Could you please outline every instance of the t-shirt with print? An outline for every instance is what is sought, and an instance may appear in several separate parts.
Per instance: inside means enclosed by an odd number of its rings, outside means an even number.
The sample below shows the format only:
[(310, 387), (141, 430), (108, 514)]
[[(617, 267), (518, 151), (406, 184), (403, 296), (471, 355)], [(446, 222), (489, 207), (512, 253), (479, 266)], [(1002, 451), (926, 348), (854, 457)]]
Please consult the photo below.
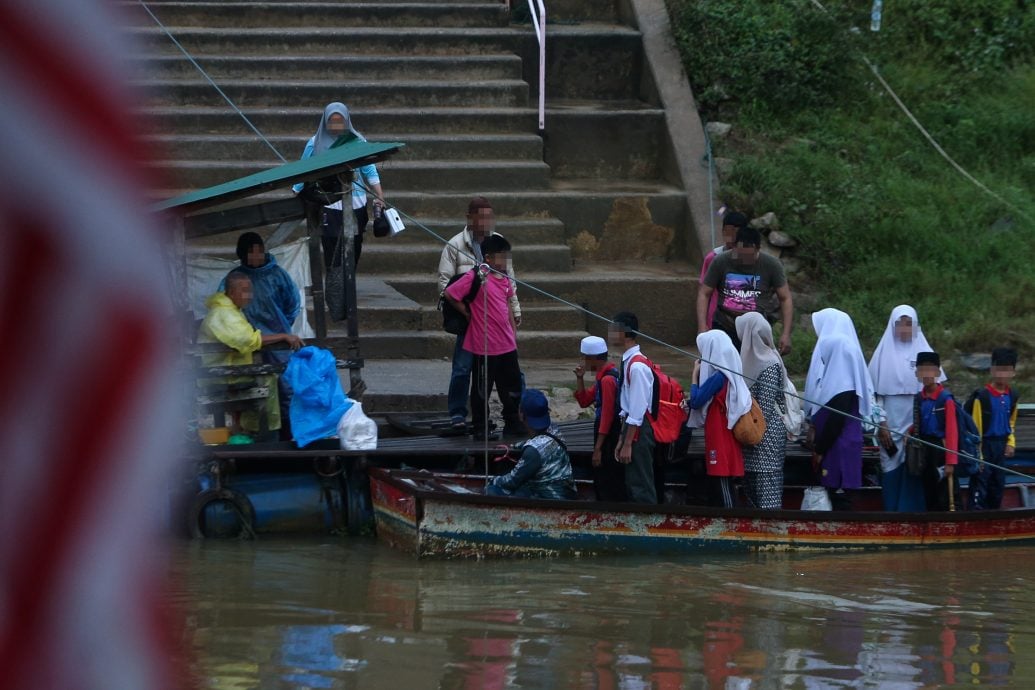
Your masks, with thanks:
[(754, 311), (759, 312), (772, 322), (779, 314), (779, 301), (775, 291), (788, 283), (782, 263), (776, 258), (764, 253), (759, 254), (754, 264), (738, 263), (735, 249), (716, 256), (707, 271), (703, 283), (717, 291), (719, 296), (714, 324), (726, 330), (733, 328), (733, 322), (738, 315)]
[[(468, 305), (471, 316), (464, 340), (463, 349), (477, 355), (496, 355), (508, 353), (516, 350), (516, 337), (510, 322), (509, 300), (515, 289), (513, 282), (507, 277), (492, 273), (485, 278), (473, 301)], [(457, 300), (463, 300), (468, 294), (476, 272), (471, 269), (445, 290), (446, 294)]]

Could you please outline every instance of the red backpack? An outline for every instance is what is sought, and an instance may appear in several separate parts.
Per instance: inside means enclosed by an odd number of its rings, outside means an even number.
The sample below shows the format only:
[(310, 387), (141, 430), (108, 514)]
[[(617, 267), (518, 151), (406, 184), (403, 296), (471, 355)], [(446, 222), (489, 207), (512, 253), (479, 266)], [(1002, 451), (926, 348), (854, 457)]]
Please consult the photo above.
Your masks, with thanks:
[(672, 443), (677, 440), (689, 414), (681, 405), (686, 396), (678, 380), (666, 374), (656, 365), (640, 353), (629, 359), (629, 368), (635, 362), (640, 361), (649, 366), (653, 374), (653, 388), (650, 409), (648, 413), (656, 443)]

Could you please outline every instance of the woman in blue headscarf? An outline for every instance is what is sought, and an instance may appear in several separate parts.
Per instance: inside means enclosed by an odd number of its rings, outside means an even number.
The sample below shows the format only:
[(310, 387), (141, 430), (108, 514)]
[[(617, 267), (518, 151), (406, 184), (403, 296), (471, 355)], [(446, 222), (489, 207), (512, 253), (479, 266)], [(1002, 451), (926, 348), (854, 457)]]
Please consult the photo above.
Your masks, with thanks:
[[(350, 199), (357, 227), (353, 246), (355, 262), (358, 266), (362, 248), (363, 234), (369, 221), (367, 188), (375, 194), (373, 205), (382, 207), (384, 195), (377, 169), (373, 163), (359, 168), (354, 174), (351, 197), (346, 193), (346, 199)], [(348, 108), (340, 102), (334, 102), (327, 105), (316, 133), (309, 139), (301, 156), (302, 160), (326, 151), (343, 135), (348, 131), (353, 138), (363, 141), (367, 141), (352, 125)], [(334, 213), (329, 212), (325, 214), (322, 242), (326, 267), (340, 264), (340, 254), (336, 252), (339, 235), (342, 231), (340, 215), (336, 219)], [(303, 184), (296, 184), (293, 189), (297, 193), (302, 192)], [(336, 210), (344, 211), (339, 205)], [(350, 203), (345, 200), (342, 206)]]

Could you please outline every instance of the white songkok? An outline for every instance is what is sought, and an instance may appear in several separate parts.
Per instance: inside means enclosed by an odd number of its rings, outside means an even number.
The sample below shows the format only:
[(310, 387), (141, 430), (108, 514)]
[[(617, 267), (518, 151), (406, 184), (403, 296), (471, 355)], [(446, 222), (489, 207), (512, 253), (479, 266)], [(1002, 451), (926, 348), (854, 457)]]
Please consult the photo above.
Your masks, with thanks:
[(582, 339), (580, 349), (581, 354), (588, 356), (595, 356), (607, 354), (609, 348), (603, 338), (596, 336), (588, 336)]

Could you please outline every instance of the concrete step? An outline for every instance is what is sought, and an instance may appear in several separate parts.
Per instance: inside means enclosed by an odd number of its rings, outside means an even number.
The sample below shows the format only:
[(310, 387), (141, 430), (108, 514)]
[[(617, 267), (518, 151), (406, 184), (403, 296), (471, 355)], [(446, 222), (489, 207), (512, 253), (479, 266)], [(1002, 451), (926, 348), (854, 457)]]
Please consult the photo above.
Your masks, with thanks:
[[(539, 306), (563, 306), (558, 297), (607, 318), (622, 310), (630, 310), (637, 314), (644, 332), (670, 342), (685, 342), (695, 327), (694, 308), (697, 284), (696, 267), (683, 263), (580, 263), (569, 273), (548, 273), (516, 270), (518, 280), (528, 285), (518, 285), (518, 293), (523, 309)], [(385, 281), (407, 298), (424, 306), (437, 303), (437, 284), (427, 273), (384, 277)], [(599, 319), (587, 317), (588, 330), (602, 336), (607, 329)], [(529, 285), (543, 291), (548, 295), (534, 291)]]
[[(391, 80), (411, 78), (416, 74), (427, 80), (463, 79), (480, 81), (523, 78), (521, 58), (513, 54), (450, 56), (391, 56), (341, 55), (337, 53), (325, 55), (256, 55), (252, 56), (198, 55), (192, 56), (218, 84), (227, 79), (264, 79), (286, 81), (302, 81), (318, 79), (334, 79)], [(151, 78), (196, 78), (199, 74), (196, 67), (179, 54), (143, 55), (132, 59), (137, 72)]]
[[(547, 190), (471, 190), (459, 192), (452, 190), (407, 191), (396, 186), (386, 177), (386, 193), (389, 201), (409, 217), (446, 219), (440, 234), (447, 239), (462, 229), (467, 206), (472, 196), (482, 193), (492, 202), (498, 217), (548, 219), (564, 228), (566, 238), (587, 231), (599, 237), (617, 200), (644, 198), (654, 223), (676, 229), (677, 233), (685, 232), (687, 221), (685, 194), (681, 189), (660, 181), (569, 180), (552, 182)], [(166, 189), (153, 190), (151, 197), (156, 201), (172, 198), (197, 187), (174, 185)], [(277, 190), (253, 198), (250, 202), (271, 201), (291, 197), (290, 192)], [(537, 228), (531, 241), (556, 242), (554, 237), (543, 238), (546, 228)], [(400, 235), (399, 241), (427, 241), (423, 238), (401, 240), (410, 233), (424, 232), (415, 226)], [(686, 255), (677, 248), (674, 258)], [(393, 175), (390, 169), (384, 175)]]
[[(360, 332), (360, 352), (376, 353), (377, 359), (426, 359), (451, 357), (455, 343), (455, 337), (440, 330), (419, 332), (419, 338), (410, 330), (389, 331), (391, 330)], [(528, 331), (519, 328), (517, 340), (519, 357), (536, 358), (550, 358), (571, 357), (573, 349), (577, 352), (578, 341), (588, 334), (583, 330), (561, 331)], [(343, 348), (345, 340), (328, 335), (328, 348), (337, 352)]]
[[(581, 178), (655, 179), (664, 178), (671, 163), (667, 155), (671, 148), (663, 109), (647, 107), (643, 104), (590, 104), (582, 102), (547, 101), (553, 105), (547, 112), (545, 159), (551, 166), (554, 179)], [(607, 142), (606, 146), (596, 145), (600, 141)]]
[[(538, 52), (538, 44), (530, 27), (487, 28), (465, 27), (428, 28), (424, 27), (358, 28), (350, 27), (288, 28), (202, 28), (173, 26), (168, 29), (192, 53), (214, 55), (289, 55), (293, 56), (341, 54), (374, 56), (387, 55), (437, 55), (450, 56), (511, 53), (523, 56), (526, 61), (525, 79), (534, 80), (534, 57)], [(643, 67), (642, 35), (636, 30), (613, 24), (588, 23), (575, 26), (554, 26), (549, 35), (550, 48), (547, 52), (547, 98), (576, 98), (610, 100), (635, 100), (650, 92), (648, 85), (640, 86)], [(128, 40), (145, 53), (179, 55), (178, 51), (167, 35), (155, 26), (126, 28)]]
[[(532, 134), (453, 135), (421, 134), (386, 134), (376, 133), (364, 133), (370, 141), (396, 141), (406, 143), (405, 147), (392, 157), (392, 161), (415, 160), (526, 160), (543, 161), (542, 137)], [(153, 135), (145, 139), (163, 156), (180, 160), (233, 159), (261, 159), (269, 155), (269, 148), (253, 134), (235, 135), (182, 135)], [(295, 136), (269, 136), (269, 141), (289, 160), (299, 155), (304, 148), (306, 138)]]
[[(528, 84), (519, 80), (467, 81), (365, 81), (319, 80), (299, 82), (280, 82), (268, 80), (224, 80), (219, 86), (238, 107), (254, 105), (269, 106), (289, 106), (304, 102), (324, 104), (346, 98), (351, 106), (406, 106), (410, 108), (461, 105), (518, 107), (528, 105)], [(177, 105), (186, 103), (212, 106), (226, 102), (212, 86), (202, 79), (144, 79), (136, 82), (148, 102), (154, 105)]]
[[(396, 136), (401, 133), (420, 132), (456, 134), (535, 133), (537, 126), (536, 110), (530, 108), (473, 106), (427, 107), (422, 108), (362, 106), (354, 107), (349, 103), (353, 125), (361, 132), (373, 127), (383, 136)], [(213, 106), (177, 104), (142, 108), (139, 114), (155, 132), (166, 134), (174, 132), (220, 134), (238, 134), (250, 132), (240, 116), (225, 105)], [(301, 107), (243, 107), (242, 112), (267, 136), (293, 135), (301, 138), (303, 142), (315, 132), (322, 115), (322, 104)]]
[[(487, 193), (497, 190), (520, 189), (545, 189), (549, 187), (549, 167), (540, 161), (390, 161), (380, 166), (382, 185), (390, 196), (409, 190), (453, 190), (457, 189), (478, 190)], [(223, 183), (276, 166), (276, 160), (207, 160), (165, 160), (152, 162), (152, 166), (187, 189), (203, 188)], [(466, 193), (467, 200), (479, 191)]]
[[(646, 197), (654, 223), (677, 228), (684, 227), (686, 220), (686, 198), (682, 190), (658, 180), (631, 181), (627, 180), (574, 180), (552, 181), (549, 189), (542, 191), (528, 191), (519, 187), (485, 191), (484, 195), (491, 201), (497, 214), (503, 216), (518, 216), (541, 215), (559, 219), (566, 227), (570, 236), (584, 230), (599, 234), (611, 213), (614, 202), (621, 198)], [(391, 202), (410, 215), (416, 217), (445, 217), (453, 215), (462, 216), (473, 193), (469, 191), (459, 192), (449, 188), (438, 191), (406, 191), (393, 186), (386, 176), (386, 192)]]
[[(428, 244), (379, 242), (375, 241), (364, 245), (361, 261), (363, 270), (376, 274), (387, 280), (391, 274), (405, 274), (421, 270), (436, 271), (441, 253), (441, 246)], [(571, 270), (572, 260), (570, 248), (564, 244), (536, 245), (518, 245), (515, 241), (512, 245), (515, 270), (519, 272), (525, 267), (533, 267), (538, 272), (565, 272)]]
[[(299, 28), (210, 28), (171, 26), (166, 28), (193, 54), (251, 54), (325, 55), (345, 51), (349, 54), (380, 55), (444, 55), (493, 54), (515, 52), (524, 40), (526, 31), (507, 28), (427, 28), (419, 27), (363, 28), (326, 26)], [(165, 33), (156, 26), (128, 27), (126, 31), (135, 46), (149, 53), (180, 54)]]
[[(402, 233), (391, 238), (374, 238), (370, 232), (366, 234), (364, 247), (366, 251), (382, 243), (394, 245), (406, 245), (417, 248), (425, 246), (434, 247), (436, 252), (440, 252), (443, 244), (463, 229), (465, 208), (460, 208), (456, 218), (419, 218), (415, 220), (436, 233), (437, 237), (422, 229), (412, 219), (406, 218), (407, 229)], [(564, 244), (566, 240), (564, 224), (553, 218), (497, 217), (495, 228), (516, 246), (522, 247), (540, 244)], [(236, 234), (229, 233), (188, 240), (187, 251), (195, 254), (234, 259)], [(292, 241), (304, 237), (304, 228), (300, 225), (285, 241)], [(257, 228), (258, 232), (267, 238), (272, 232), (273, 228)]]
[[(166, 2), (152, 10), (163, 24), (184, 27), (309, 27), (314, 26), (369, 27), (425, 26), (432, 27), (500, 27), (509, 25), (509, 15), (505, 4), (482, 1), (478, 3), (434, 2), (373, 2), (360, 5), (350, 2)], [(137, 2), (118, 2), (130, 21), (141, 26), (151, 25), (153, 21)]]
[[(367, 306), (361, 296), (359, 306), (359, 317), (360, 331), (397, 331), (401, 330), (437, 332), (441, 330), (442, 316), (436, 307), (424, 306), (413, 308), (379, 305)], [(586, 325), (585, 315), (572, 308), (564, 306), (535, 305), (522, 306), (522, 320), (521, 329), (529, 331), (556, 330), (583, 330)]]
[[(516, 246), (565, 243), (566, 239), (565, 226), (558, 219), (545, 217), (541, 218), (502, 217), (496, 216), (495, 231), (503, 235)], [(456, 208), (457, 214), (455, 218), (438, 218), (418, 217), (414, 220), (408, 218), (403, 221), (408, 225), (404, 232), (392, 238), (392, 243), (429, 244), (441, 249), (444, 240), (449, 240), (464, 228), (466, 207)], [(427, 230), (433, 231), (438, 237), (432, 236)], [(417, 225), (422, 224), (426, 230)]]

